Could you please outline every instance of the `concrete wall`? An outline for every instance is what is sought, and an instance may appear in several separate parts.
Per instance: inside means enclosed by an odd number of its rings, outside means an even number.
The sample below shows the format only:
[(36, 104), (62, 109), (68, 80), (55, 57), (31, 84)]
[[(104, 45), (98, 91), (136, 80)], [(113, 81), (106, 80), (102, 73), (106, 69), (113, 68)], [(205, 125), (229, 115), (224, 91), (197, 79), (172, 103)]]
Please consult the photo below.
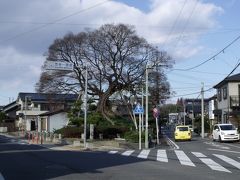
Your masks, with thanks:
[(60, 113), (53, 115), (48, 118), (48, 125), (49, 123), (48, 131), (53, 132), (54, 129), (59, 129), (67, 125), (69, 121), (68, 116), (67, 118), (67, 113), (65, 112), (61, 112), (63, 113)]

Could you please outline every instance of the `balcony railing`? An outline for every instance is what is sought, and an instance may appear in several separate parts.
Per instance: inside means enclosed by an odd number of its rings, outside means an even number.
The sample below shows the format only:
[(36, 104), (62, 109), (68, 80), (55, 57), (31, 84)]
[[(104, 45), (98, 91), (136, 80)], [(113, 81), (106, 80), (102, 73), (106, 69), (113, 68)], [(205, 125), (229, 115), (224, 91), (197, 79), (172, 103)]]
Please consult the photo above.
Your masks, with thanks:
[(239, 96), (230, 96), (230, 106), (231, 108), (238, 107), (240, 106), (240, 101), (238, 100), (240, 100)]

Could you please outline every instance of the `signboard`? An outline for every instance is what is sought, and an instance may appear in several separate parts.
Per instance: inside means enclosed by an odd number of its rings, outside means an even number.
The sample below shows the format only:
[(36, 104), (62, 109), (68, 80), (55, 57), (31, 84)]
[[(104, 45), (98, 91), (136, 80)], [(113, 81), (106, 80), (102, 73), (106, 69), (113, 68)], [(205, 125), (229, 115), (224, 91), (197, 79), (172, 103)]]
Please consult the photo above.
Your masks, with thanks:
[(158, 118), (159, 114), (159, 112), (157, 108), (154, 108), (153, 110), (153, 114), (154, 118)]
[(143, 114), (144, 112), (144, 111), (143, 107), (139, 104), (137, 104), (133, 112), (135, 114)]
[(73, 64), (68, 62), (56, 61), (46, 61), (44, 67), (46, 70), (62, 70), (73, 71)]

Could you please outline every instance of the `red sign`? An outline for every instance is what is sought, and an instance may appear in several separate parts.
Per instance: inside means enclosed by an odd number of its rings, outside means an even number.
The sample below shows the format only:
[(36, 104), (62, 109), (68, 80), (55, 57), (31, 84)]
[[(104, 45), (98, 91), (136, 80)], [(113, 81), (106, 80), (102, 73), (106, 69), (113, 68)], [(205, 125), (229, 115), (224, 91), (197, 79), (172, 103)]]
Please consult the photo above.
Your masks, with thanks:
[(157, 108), (154, 108), (153, 110), (153, 114), (154, 118), (157, 118), (159, 116), (159, 112)]

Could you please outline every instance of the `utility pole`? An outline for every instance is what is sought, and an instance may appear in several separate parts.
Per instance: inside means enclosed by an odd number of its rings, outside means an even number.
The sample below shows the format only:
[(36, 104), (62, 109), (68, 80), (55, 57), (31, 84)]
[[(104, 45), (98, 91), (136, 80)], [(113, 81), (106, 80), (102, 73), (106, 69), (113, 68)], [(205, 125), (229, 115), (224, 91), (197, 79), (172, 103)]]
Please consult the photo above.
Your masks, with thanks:
[(87, 123), (87, 91), (88, 87), (87, 89), (88, 81), (88, 70), (86, 65), (85, 80), (85, 85), (84, 100), (84, 148), (86, 148), (86, 141), (87, 131), (86, 133), (87, 129), (86, 130)]
[(192, 126), (194, 132), (194, 99), (192, 102)]
[(145, 79), (146, 83), (146, 112), (145, 117), (146, 115), (145, 121), (146, 119), (145, 126), (146, 124), (145, 131), (145, 148), (147, 149), (149, 148), (148, 135), (148, 67), (146, 67), (146, 81)]
[(202, 81), (201, 95), (201, 119), (202, 130), (201, 133), (202, 131), (201, 135), (202, 133), (202, 138), (204, 138), (204, 84)]
[(183, 114), (184, 122), (184, 126), (186, 124), (185, 111), (185, 100), (183, 100)]

